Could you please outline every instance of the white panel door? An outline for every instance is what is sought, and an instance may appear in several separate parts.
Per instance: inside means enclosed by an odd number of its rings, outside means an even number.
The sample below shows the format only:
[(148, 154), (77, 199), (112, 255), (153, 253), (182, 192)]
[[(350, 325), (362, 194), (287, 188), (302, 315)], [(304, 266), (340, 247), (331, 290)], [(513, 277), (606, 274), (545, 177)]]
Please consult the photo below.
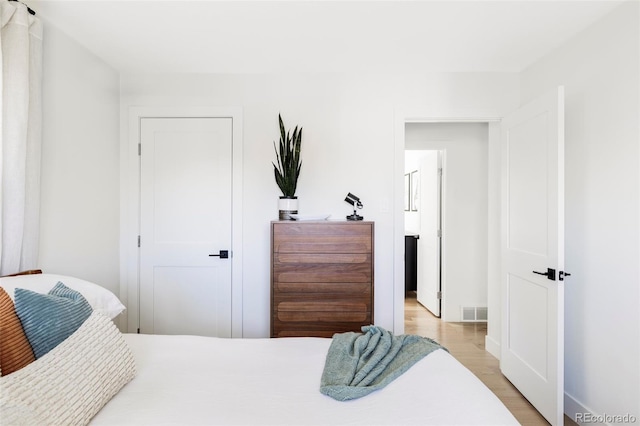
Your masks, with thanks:
[[(564, 326), (564, 288), (562, 278), (564, 267), (564, 91), (560, 88), (525, 105), (503, 120), (502, 129), (502, 316), (501, 371), (552, 425), (563, 424)], [(556, 272), (554, 278), (548, 269)]]
[(441, 288), (441, 240), (440, 236), (441, 222), (441, 174), (440, 155), (439, 151), (426, 151), (424, 155), (420, 160), (420, 237), (418, 241), (418, 257), (417, 300), (437, 317), (441, 316), (441, 300), (439, 296)]
[(215, 255), (226, 249), (231, 257), (232, 167), (232, 118), (141, 118), (140, 209), (140, 332), (148, 334), (183, 334), (224, 337), (231, 337), (231, 261)]

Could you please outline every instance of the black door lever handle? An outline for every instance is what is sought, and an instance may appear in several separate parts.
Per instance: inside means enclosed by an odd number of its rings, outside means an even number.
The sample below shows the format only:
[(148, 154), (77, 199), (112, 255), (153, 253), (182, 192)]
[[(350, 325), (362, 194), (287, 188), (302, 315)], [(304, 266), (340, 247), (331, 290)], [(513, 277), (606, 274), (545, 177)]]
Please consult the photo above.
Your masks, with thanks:
[(220, 257), (221, 259), (225, 259), (229, 258), (229, 251), (227, 250), (221, 250), (220, 249), (219, 254), (209, 254), (209, 257)]
[(548, 279), (554, 281), (556, 280), (556, 273), (555, 269), (549, 268), (547, 268), (547, 272), (532, 271), (533, 273), (545, 276), (547, 276)]

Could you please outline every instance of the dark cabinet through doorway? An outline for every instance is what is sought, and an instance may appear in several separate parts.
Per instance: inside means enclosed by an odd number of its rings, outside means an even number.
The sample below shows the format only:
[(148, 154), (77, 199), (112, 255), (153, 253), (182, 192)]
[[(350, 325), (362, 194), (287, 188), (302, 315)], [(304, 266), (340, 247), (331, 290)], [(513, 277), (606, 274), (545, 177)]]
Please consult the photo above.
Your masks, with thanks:
[(410, 235), (405, 235), (405, 291), (417, 291), (417, 242), (419, 238), (419, 235), (412, 234)]

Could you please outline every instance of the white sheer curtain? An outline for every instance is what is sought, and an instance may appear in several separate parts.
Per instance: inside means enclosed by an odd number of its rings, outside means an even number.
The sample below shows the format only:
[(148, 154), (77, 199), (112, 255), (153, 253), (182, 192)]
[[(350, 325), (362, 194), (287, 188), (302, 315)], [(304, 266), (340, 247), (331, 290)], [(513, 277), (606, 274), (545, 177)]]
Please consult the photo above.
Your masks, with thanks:
[(39, 19), (29, 13), (26, 6), (20, 3), (0, 0), (1, 31), (0, 35), (2, 63), (0, 89), (1, 95), (0, 110), (1, 143), (0, 162), (0, 276), (37, 267), (39, 234), (40, 175), (42, 104), (42, 25)]

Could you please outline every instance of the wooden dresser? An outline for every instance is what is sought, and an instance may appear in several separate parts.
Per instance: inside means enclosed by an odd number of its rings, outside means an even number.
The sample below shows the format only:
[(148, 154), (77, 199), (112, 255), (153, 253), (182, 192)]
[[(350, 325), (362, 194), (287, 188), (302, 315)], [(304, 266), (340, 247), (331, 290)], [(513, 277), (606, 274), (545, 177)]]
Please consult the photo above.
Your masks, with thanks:
[(349, 331), (360, 331), (361, 326), (372, 324), (374, 320), (373, 313), (373, 288), (374, 222), (324, 221), (273, 221), (271, 227), (271, 337), (309, 336), (320, 337), (330, 337), (335, 333)]

